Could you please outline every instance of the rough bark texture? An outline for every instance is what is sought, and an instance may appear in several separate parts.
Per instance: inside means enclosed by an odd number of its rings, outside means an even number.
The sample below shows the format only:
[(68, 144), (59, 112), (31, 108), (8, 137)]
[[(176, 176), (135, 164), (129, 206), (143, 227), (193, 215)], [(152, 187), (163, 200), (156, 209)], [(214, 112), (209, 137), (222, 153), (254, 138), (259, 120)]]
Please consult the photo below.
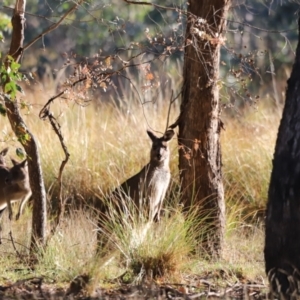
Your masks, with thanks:
[(183, 202), (187, 208), (194, 204), (199, 206), (199, 215), (208, 214), (207, 222), (208, 228), (203, 244), (210, 255), (221, 255), (225, 222), (225, 209), (221, 167), (220, 134), (220, 124), (219, 115), (220, 111), (218, 82), (219, 76), (219, 67), (220, 45), (222, 41), (222, 33), (226, 24), (224, 19), (227, 13), (230, 0), (191, 0), (188, 7), (189, 13), (186, 36), (187, 40), (183, 75), (184, 79), (182, 98), (181, 113), (179, 121), (179, 166), (181, 179)]
[[(46, 196), (39, 155), (36, 143), (34, 137), (28, 129), (21, 116), (18, 106), (17, 101), (11, 101), (6, 99), (5, 103), (7, 111), (7, 115), (14, 133), (18, 136), (26, 134), (30, 137), (27, 141), (22, 140), (22, 144), (28, 156), (28, 166), (30, 177), (30, 184), (34, 201), (33, 206), (32, 232), (31, 249), (35, 248), (36, 244), (42, 245), (45, 243), (46, 231)], [(24, 16), (26, 4), (26, 0), (17, 0), (16, 3), (14, 13), (12, 20), (13, 30), (11, 44), (9, 53), (16, 61), (20, 60), (22, 53), (22, 49), (24, 37), (24, 32), (25, 18)]]
[[(300, 291), (300, 37), (299, 35), (296, 56), (291, 75), (288, 81), (285, 106), (278, 133), (273, 162), (273, 168), (269, 188), (266, 221), (265, 249), (264, 249), (266, 272), (274, 292), (281, 293), (281, 298), (292, 299), (299, 299)], [(300, 18), (298, 21), (300, 32)]]

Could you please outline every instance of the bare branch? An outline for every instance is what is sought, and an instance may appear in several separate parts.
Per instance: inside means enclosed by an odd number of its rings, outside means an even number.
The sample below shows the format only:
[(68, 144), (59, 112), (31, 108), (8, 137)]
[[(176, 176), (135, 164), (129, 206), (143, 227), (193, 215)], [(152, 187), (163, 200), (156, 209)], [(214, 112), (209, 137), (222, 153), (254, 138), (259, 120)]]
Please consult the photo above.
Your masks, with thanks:
[[(103, 82), (107, 81), (106, 80), (114, 75), (117, 75), (122, 76), (126, 78), (126, 76), (121, 75), (121, 72), (128, 68), (130, 68), (137, 67), (142, 65), (147, 64), (157, 59), (158, 58), (151, 59), (147, 61), (141, 63), (133, 64), (130, 65), (129, 62), (135, 58), (136, 58), (144, 54), (145, 53), (144, 51), (132, 57), (125, 63), (124, 62), (117, 54), (117, 56), (124, 64), (122, 67), (115, 71), (107, 72), (102, 72), (98, 74), (95, 75), (95, 79), (96, 79), (98, 83)], [(87, 80), (89, 76), (84, 76), (71, 84), (65, 89), (56, 95), (50, 98), (41, 110), (39, 114), (39, 118), (43, 119), (48, 116), (47, 115), (47, 110), (52, 102), (56, 99), (60, 97), (64, 94), (70, 89), (74, 87), (78, 84)]]
[(30, 47), (41, 38), (47, 34), (54, 30), (65, 20), (67, 16), (73, 12), (82, 4), (83, 0), (78, 0), (80, 1), (71, 8), (61, 17), (59, 21), (53, 24), (44, 31), (30, 42), (28, 44), (23, 47), (23, 51), (24, 51)]
[(12, 243), (13, 248), (15, 251), (19, 259), (24, 263), (25, 261), (24, 262), (23, 258), (20, 253), (17, 249), (12, 235), (12, 233), (10, 230), (9, 234), (11, 243)]
[(283, 33), (292, 32), (297, 30), (297, 27), (296, 27), (292, 29), (274, 30), (270, 30), (255, 26), (251, 25), (250, 24), (245, 22), (241, 22), (234, 20), (224, 18), (225, 21), (229, 23), (233, 23), (243, 25), (250, 28), (255, 29), (259, 31), (270, 33)]
[(167, 119), (165, 132), (167, 131), (168, 127), (170, 114), (171, 108), (173, 101), (172, 102), (173, 94), (174, 91), (172, 90), (171, 92), (170, 101), (168, 109)]
[(173, 98), (173, 89), (171, 95), (170, 99), (170, 103), (169, 105), (167, 118), (166, 129), (165, 131), (167, 131), (168, 128), (174, 129), (178, 124), (178, 120), (180, 119), (180, 115), (175, 122), (176, 123), (171, 124), (170, 126), (168, 125), (169, 123), (170, 112), (172, 104), (176, 101), (182, 92), (182, 91), (179, 92), (175, 98)]
[[(68, 89), (64, 89), (63, 91), (54, 96), (50, 98), (41, 110), (39, 114), (39, 116), (42, 120), (43, 119), (47, 117), (48, 117), (48, 108), (53, 101), (63, 95)], [(84, 77), (71, 84), (70, 88), (74, 87), (79, 83), (84, 81), (88, 78), (86, 77)]]
[(60, 166), (58, 178), (57, 180), (59, 185), (59, 203), (58, 212), (56, 216), (55, 223), (47, 240), (47, 241), (46, 245), (54, 234), (55, 234), (56, 230), (61, 222), (61, 220), (64, 214), (65, 208), (65, 202), (63, 199), (63, 195), (62, 191), (63, 187), (62, 180), (62, 175), (65, 167), (69, 159), (70, 155), (70, 153), (69, 153), (62, 134), (60, 129), (60, 125), (49, 110), (45, 107), (43, 114), (43, 118), (48, 118), (49, 121), (53, 129), (58, 137), (61, 144), (61, 146), (65, 154), (65, 158), (62, 162)]

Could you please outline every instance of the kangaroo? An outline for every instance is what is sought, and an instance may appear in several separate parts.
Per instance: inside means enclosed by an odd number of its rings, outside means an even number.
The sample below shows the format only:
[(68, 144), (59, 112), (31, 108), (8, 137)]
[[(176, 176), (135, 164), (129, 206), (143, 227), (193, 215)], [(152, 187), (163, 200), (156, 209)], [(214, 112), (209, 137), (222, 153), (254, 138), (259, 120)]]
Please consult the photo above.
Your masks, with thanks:
[[(21, 201), (18, 212), (16, 216), (16, 220), (18, 220), (23, 212), (24, 206), (30, 197), (31, 195), (31, 191), (29, 183), (29, 179), (27, 163), (26, 158), (23, 162), (19, 163), (12, 158), (13, 168), (9, 168), (3, 165), (0, 165), (0, 219), (6, 207), (8, 207), (9, 215), (9, 219), (12, 220), (13, 214), (11, 204), (11, 202)], [(0, 244), (1, 242), (1, 233), (2, 229), (0, 225)]]
[(167, 143), (172, 139), (174, 132), (173, 130), (168, 130), (163, 136), (159, 138), (150, 131), (146, 131), (152, 141), (152, 145), (150, 153), (150, 161), (147, 165), (143, 167), (141, 171), (127, 180), (112, 192), (112, 196), (118, 198), (125, 195), (131, 198), (136, 206), (137, 208), (141, 202), (141, 198), (147, 198), (147, 205), (149, 205), (149, 220), (153, 221), (155, 217), (159, 220), (163, 201), (170, 181), (171, 176), (169, 166), (170, 151)]
[[(152, 141), (152, 145), (150, 153), (150, 162), (143, 167), (141, 171), (127, 180), (114, 190), (109, 197), (115, 203), (118, 210), (125, 210), (122, 206), (122, 200), (128, 197), (132, 200), (137, 208), (146, 200), (146, 204), (149, 211), (149, 221), (153, 221), (155, 218), (159, 222), (161, 209), (170, 180), (171, 176), (169, 166), (170, 151), (168, 145), (168, 143), (174, 135), (174, 131), (170, 129), (160, 138), (150, 131), (146, 131)], [(100, 228), (102, 226), (99, 221)]]
[[(23, 162), (19, 163), (13, 159), (11, 159), (13, 166), (9, 171), (9, 175), (5, 179), (5, 186), (3, 189), (3, 193), (0, 192), (0, 211), (3, 205), (7, 206), (9, 211), (9, 219), (11, 220), (13, 215), (12, 211), (11, 202), (21, 201), (18, 212), (16, 216), (17, 221), (23, 212), (24, 206), (29, 199), (32, 193), (30, 188), (27, 162), (26, 158)], [(3, 203), (5, 199), (6, 203)], [(4, 197), (1, 196), (4, 195)]]
[[(5, 160), (4, 156), (5, 157), (8, 151), (8, 148), (4, 148), (0, 153), (0, 194), (3, 194), (3, 190), (5, 187), (6, 183), (5, 181), (7, 177), (8, 179), (9, 173), (9, 169), (6, 164)], [(0, 218), (6, 206), (3, 209), (1, 205), (0, 206)], [(6, 203), (6, 201), (3, 202)], [(1, 200), (0, 202), (1, 204)]]

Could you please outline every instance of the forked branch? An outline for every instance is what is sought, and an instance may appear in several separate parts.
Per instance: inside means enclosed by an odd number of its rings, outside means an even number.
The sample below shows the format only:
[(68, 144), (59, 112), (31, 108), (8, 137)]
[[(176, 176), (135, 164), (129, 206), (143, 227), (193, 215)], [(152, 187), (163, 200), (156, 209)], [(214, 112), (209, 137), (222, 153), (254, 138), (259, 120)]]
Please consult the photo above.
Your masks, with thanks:
[(43, 119), (48, 119), (54, 131), (58, 137), (62, 148), (64, 152), (65, 156), (65, 158), (61, 163), (59, 171), (58, 179), (57, 179), (59, 186), (59, 203), (58, 212), (56, 216), (54, 225), (48, 238), (47, 239), (46, 245), (54, 234), (55, 234), (56, 230), (61, 222), (61, 220), (64, 214), (65, 208), (65, 201), (63, 198), (62, 187), (63, 189), (62, 175), (65, 167), (69, 159), (70, 155), (67, 148), (66, 144), (65, 144), (63, 136), (61, 132), (60, 125), (49, 110), (47, 107), (43, 112)]

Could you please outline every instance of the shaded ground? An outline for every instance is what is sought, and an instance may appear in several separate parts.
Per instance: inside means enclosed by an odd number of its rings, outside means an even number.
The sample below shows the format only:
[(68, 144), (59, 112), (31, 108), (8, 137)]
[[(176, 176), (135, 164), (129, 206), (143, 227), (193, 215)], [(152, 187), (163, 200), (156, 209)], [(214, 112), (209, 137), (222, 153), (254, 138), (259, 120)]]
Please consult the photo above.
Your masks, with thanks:
[(43, 283), (43, 278), (30, 278), (25, 280), (21, 280), (13, 284), (6, 286), (0, 286), (0, 299), (88, 299), (92, 300), (95, 299), (186, 299), (184, 300), (194, 299), (268, 299), (267, 290), (267, 285), (256, 283), (247, 283), (237, 282), (231, 285), (228, 283), (226, 288), (218, 288), (206, 280), (199, 278), (192, 279), (198, 285), (169, 284), (159, 285), (155, 283), (145, 283), (142, 285), (122, 284), (116, 288), (106, 289), (97, 288), (90, 296), (86, 290), (86, 285), (88, 278), (84, 275), (75, 278), (70, 284), (68, 288), (59, 288), (56, 286)]

